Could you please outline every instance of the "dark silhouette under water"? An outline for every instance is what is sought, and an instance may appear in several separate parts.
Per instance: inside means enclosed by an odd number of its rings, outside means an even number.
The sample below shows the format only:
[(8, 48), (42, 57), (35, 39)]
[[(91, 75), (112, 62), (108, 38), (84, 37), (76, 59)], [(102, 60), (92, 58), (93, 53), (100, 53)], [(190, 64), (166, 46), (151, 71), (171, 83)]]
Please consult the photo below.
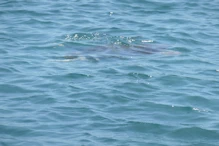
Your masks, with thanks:
[(115, 57), (119, 58), (124, 57), (135, 56), (144, 55), (148, 55), (152, 54), (159, 53), (166, 55), (175, 55), (179, 54), (179, 52), (168, 50), (167, 51), (167, 47), (160, 45), (154, 45), (150, 44), (150, 45), (145, 44), (143, 45), (118, 45), (98, 46), (91, 46), (81, 47), (77, 47), (72, 50), (75, 50), (68, 55), (66, 55), (62, 58), (65, 59), (62, 61), (79, 60), (98, 60), (104, 58), (108, 58)]
[(110, 58), (114, 57), (121, 58), (125, 58), (135, 56), (155, 54), (160, 53), (160, 54), (171, 55), (175, 55), (179, 54), (179, 52), (168, 50), (168, 46), (164, 45), (157, 44), (146, 41), (141, 37), (130, 37), (116, 36), (112, 36), (105, 34), (94, 33), (89, 34), (85, 33), (77, 33), (75, 34), (66, 36), (64, 44), (59, 45), (67, 48), (70, 49), (70, 53), (62, 57), (63, 61), (78, 60), (88, 60), (90, 59), (95, 60)]

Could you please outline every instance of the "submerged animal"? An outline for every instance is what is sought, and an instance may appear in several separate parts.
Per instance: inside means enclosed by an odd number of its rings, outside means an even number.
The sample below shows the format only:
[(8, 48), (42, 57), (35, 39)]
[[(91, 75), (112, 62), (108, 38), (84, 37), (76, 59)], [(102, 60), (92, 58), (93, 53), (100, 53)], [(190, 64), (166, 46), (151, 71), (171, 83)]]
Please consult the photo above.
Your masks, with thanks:
[(82, 48), (79, 52), (78, 50), (71, 53), (67, 55), (63, 56), (61, 60), (55, 60), (58, 61), (68, 62), (70, 61), (79, 60), (83, 61), (84, 60), (88, 60), (94, 62), (104, 59), (116, 58), (119, 59), (131, 58), (135, 56), (146, 55), (148, 55), (158, 53), (165, 55), (176, 55), (180, 54), (179, 52), (175, 51), (170, 51), (163, 47), (155, 47), (155, 48), (148, 46), (135, 45), (131, 47), (118, 48), (118, 47), (115, 48), (111, 47), (101, 46)]
[(168, 50), (167, 51), (167, 46), (150, 43), (147, 42), (149, 41), (144, 41), (142, 40), (140, 41), (135, 38), (121, 37), (115, 37), (104, 35), (94, 35), (88, 34), (90, 35), (82, 34), (76, 34), (72, 36), (74, 37), (67, 37), (68, 43), (66, 44), (61, 44), (60, 46), (72, 48), (72, 52), (69, 54), (62, 57), (63, 58), (58, 61), (62, 61), (83, 60), (90, 60), (97, 61), (101, 59), (106, 57), (110, 58), (114, 57), (118, 58), (143, 55), (147, 55), (157, 53), (161, 53), (167, 55), (174, 55), (179, 54), (179, 52)]

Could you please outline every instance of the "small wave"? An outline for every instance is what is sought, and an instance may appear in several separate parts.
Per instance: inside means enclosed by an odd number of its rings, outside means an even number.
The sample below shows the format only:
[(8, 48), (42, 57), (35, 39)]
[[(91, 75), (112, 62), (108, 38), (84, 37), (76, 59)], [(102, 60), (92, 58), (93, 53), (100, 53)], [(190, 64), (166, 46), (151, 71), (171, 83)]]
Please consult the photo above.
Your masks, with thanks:
[(205, 142), (205, 140), (212, 140), (216, 142), (217, 140), (218, 142), (219, 133), (217, 131), (213, 130), (209, 130), (204, 128), (198, 127), (186, 127), (184, 128), (180, 128), (170, 133), (170, 137), (171, 136), (175, 138), (182, 139), (180, 138), (186, 139), (184, 138), (191, 140), (192, 143), (192, 141), (201, 142), (199, 141)]
[(33, 93), (38, 91), (34, 90), (27, 89), (23, 87), (15, 85), (7, 84), (0, 84), (0, 92), (6, 94), (11, 94), (22, 93), (26, 94), (24, 93)]

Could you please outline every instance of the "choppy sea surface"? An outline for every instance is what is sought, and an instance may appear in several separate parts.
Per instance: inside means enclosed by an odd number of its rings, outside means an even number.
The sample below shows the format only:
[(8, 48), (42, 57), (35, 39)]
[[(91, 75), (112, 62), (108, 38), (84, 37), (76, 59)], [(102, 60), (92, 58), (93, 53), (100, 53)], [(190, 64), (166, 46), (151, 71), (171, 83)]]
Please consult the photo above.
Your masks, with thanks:
[(68, 1), (60, 0), (0, 0), (0, 146), (128, 146), (219, 146), (219, 12), (219, 5), (218, 0), (171, 0), (167, 1), (159, 0), (72, 0)]

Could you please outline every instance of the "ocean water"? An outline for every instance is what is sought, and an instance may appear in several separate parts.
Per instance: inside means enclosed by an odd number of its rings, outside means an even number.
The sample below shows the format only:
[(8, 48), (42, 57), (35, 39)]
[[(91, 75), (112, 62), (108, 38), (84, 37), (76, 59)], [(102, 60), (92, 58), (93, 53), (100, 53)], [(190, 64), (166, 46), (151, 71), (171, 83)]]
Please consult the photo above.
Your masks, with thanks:
[(60, 0), (0, 0), (0, 146), (96, 146), (215, 146), (219, 145), (219, 14), (219, 5), (218, 0), (200, 0), (196, 1), (182, 0), (137, 0), (133, 1), (127, 0), (72, 0), (68, 1)]

